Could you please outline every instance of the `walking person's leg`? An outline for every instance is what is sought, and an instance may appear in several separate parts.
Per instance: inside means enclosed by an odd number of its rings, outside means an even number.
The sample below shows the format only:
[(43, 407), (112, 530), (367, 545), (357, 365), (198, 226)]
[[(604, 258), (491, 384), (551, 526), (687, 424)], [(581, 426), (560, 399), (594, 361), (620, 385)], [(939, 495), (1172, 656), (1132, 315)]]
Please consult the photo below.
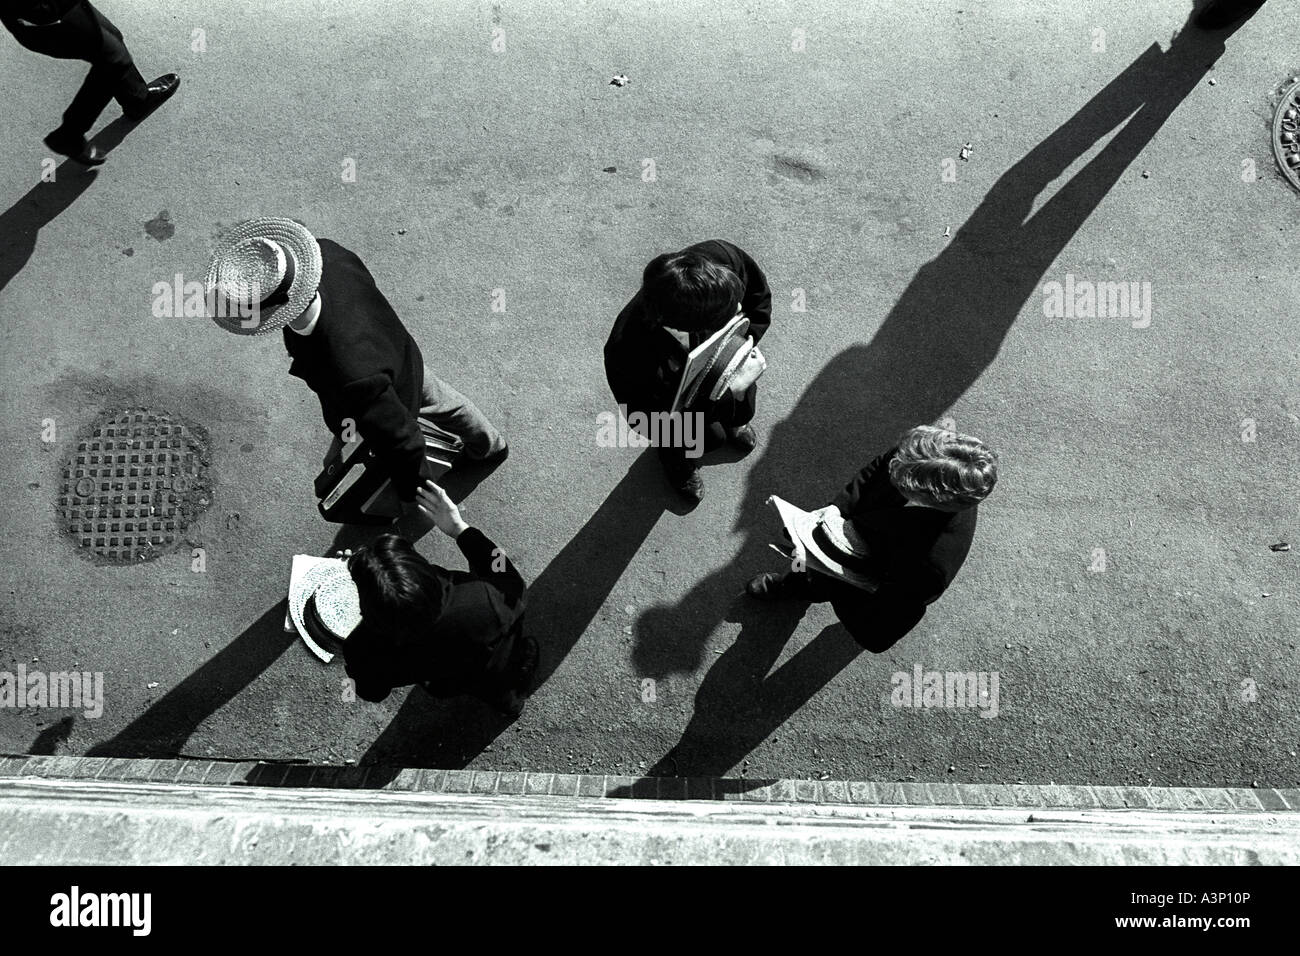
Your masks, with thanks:
[(81, 60), (91, 64), (91, 69), (75, 97), (64, 113), (61, 125), (46, 137), (45, 142), (52, 151), (92, 162), (86, 146), (86, 134), (112, 97), (112, 86), (104, 84), (104, 71), (98, 65), (105, 56), (105, 40), (101, 26), (88, 2), (82, 2), (70, 9), (63, 18), (53, 23), (31, 24), (11, 16), (5, 18), (5, 25), (23, 47), (38, 53), (58, 59)]
[[(118, 28), (99, 11), (86, 2), (85, 7), (89, 6), (102, 32), (102, 48), (100, 58), (92, 68), (91, 75), (101, 70), (100, 79), (110, 97), (117, 100), (123, 111), (129, 114), (139, 113), (147, 107), (149, 98), (149, 87), (137, 68)], [(89, 85), (91, 77), (86, 78)]]
[(91, 10), (100, 28), (103, 39), (103, 49), (96, 70), (102, 67), (104, 81), (112, 97), (117, 100), (126, 118), (134, 122), (140, 122), (167, 100), (178, 88), (181, 79), (174, 73), (166, 74), (146, 83), (137, 68), (125, 44), (122, 32), (86, 0), (83, 5)]
[(92, 66), (74, 98), (65, 111), (61, 125), (44, 139), (51, 150), (90, 165), (102, 163), (105, 155), (88, 143), (86, 136), (110, 101), (116, 98), (129, 118), (140, 119), (174, 92), (180, 80), (172, 73), (150, 84), (146, 83), (136, 67), (120, 31), (87, 0), (82, 0), (59, 21), (53, 24), (26, 26), (6, 17), (5, 24), (22, 45), (32, 50), (55, 58), (84, 60)]
[[(721, 446), (727, 439), (727, 430), (723, 424), (715, 420), (715, 409), (711, 405), (707, 410), (683, 413), (687, 415), (703, 414), (703, 429), (693, 429), (692, 447), (688, 448), (685, 443), (685, 428), (679, 434), (670, 430), (668, 438), (673, 439), (666, 444), (659, 444), (657, 450), (667, 481), (680, 494), (698, 504), (704, 494), (704, 484), (699, 465), (699, 457)], [(666, 439), (662, 434), (657, 439), (662, 442)]]
[(505, 457), (508, 443), (482, 411), (469, 399), (436, 375), (425, 365), (420, 414), (441, 427), (461, 437), (465, 444), (465, 457), (477, 461)]

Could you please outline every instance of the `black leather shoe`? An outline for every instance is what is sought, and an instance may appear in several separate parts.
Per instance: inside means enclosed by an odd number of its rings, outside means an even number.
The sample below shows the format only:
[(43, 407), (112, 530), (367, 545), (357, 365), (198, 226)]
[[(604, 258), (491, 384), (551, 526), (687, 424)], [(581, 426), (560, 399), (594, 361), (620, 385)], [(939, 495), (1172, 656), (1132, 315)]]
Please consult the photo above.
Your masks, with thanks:
[(746, 586), (746, 591), (750, 596), (760, 600), (777, 600), (787, 597), (785, 585), (786, 573), (766, 572), (751, 579)]
[(753, 427), (747, 424), (727, 431), (728, 440), (733, 444), (746, 452), (752, 451), (757, 446), (757, 437)]
[(705, 483), (699, 469), (691, 467), (678, 473), (665, 472), (667, 479), (675, 491), (694, 505), (701, 502), (705, 493)]
[(48, 135), (43, 141), (47, 148), (56, 153), (69, 157), (86, 166), (99, 166), (106, 160), (106, 155), (103, 151), (89, 143), (84, 136), (74, 138), (61, 136), (57, 131)]
[(149, 83), (147, 88), (148, 92), (145, 101), (138, 107), (130, 109), (124, 109), (124, 114), (128, 119), (138, 122), (148, 116), (174, 94), (181, 80), (177, 74), (171, 73), (160, 77)]

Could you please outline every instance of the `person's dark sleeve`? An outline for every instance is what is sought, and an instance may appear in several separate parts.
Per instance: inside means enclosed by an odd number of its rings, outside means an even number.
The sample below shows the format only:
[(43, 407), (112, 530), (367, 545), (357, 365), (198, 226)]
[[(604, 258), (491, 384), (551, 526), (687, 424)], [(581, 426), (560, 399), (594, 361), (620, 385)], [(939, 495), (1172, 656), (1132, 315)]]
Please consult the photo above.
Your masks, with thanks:
[(526, 588), (524, 580), (503, 550), (499, 549), (483, 532), (470, 526), (456, 538), (456, 543), (466, 558), (471, 572), (495, 586), (504, 595), (511, 606), (516, 608), (522, 604)]
[(767, 331), (771, 321), (771, 292), (763, 272), (753, 259), (738, 247), (732, 246), (744, 265), (746, 285), (741, 305), (743, 314), (750, 320), (749, 332), (757, 343)]
[(888, 463), (897, 449), (892, 448), (873, 460), (860, 471), (831, 502), (836, 506), (845, 518), (851, 517), (856, 513), (863, 495), (871, 485), (884, 479), (888, 472)]
[(681, 377), (682, 362), (665, 347), (666, 343), (633, 323), (639, 321), (635, 315), (625, 318), (630, 311), (641, 307), (635, 298), (625, 309), (616, 327), (619, 331), (612, 335), (604, 350), (607, 379), (617, 402), (625, 407), (627, 413), (665, 411), (669, 409)]
[(390, 379), (385, 374), (376, 374), (353, 382), (344, 387), (341, 408), (358, 410), (354, 416), (357, 433), (373, 447), (381, 466), (391, 479), (398, 496), (405, 502), (412, 502), (424, 480), (433, 478), (433, 473), (427, 461), (424, 440), (416, 418), (398, 396)]

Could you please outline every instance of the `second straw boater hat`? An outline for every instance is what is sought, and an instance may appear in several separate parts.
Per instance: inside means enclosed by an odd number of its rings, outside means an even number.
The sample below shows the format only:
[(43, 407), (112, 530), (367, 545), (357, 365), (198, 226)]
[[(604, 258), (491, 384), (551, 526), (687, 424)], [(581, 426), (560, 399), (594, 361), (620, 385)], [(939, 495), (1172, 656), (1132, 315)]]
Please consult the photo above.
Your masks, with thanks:
[(257, 335), (276, 331), (300, 316), (310, 304), (318, 289), (322, 270), (321, 251), (315, 238), (307, 228), (294, 220), (278, 217), (258, 217), (235, 226), (220, 240), (207, 274), (206, 289), (209, 315), (218, 325), (236, 334)]

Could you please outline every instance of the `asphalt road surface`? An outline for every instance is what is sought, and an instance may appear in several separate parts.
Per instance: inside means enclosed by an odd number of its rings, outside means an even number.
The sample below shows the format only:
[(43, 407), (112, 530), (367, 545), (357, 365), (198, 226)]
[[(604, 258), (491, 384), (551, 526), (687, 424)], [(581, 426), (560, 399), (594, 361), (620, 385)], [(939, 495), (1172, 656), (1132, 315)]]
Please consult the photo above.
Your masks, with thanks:
[[(174, 70), (184, 77), (178, 96), (136, 129), (103, 115), (109, 162), (93, 175), (65, 162), (41, 185), (42, 142), (83, 76), (83, 65), (39, 57), (0, 35), (3, 127), (0, 160), (0, 669), (103, 672), (104, 713), (0, 706), (0, 752), (295, 759), (501, 769), (992, 782), (1296, 786), (1300, 529), (1296, 194), (1276, 172), (1269, 142), (1272, 105), (1300, 66), (1300, 2), (1272, 0), (1239, 30), (1209, 35), (1186, 26), (1189, 1), (938, 0), (902, 5), (878, 0), (424, 3), (413, 0), (152, 5), (102, 0), (147, 77)], [(290, 215), (360, 253), (440, 374), (476, 400), (512, 441), (510, 460), (468, 493), (463, 512), (511, 553), (532, 585), (530, 624), (542, 643), (544, 682), (517, 723), (506, 725), (473, 700), (436, 703), (417, 690), (376, 705), (344, 701), (341, 663), (325, 667), (280, 627), (291, 554), (325, 552), (339, 532), (316, 515), (310, 487), (329, 436), (279, 342), (232, 337), (201, 318), (154, 318), (154, 283), (203, 277), (214, 237), (242, 218)], [(740, 594), (749, 575), (778, 566), (772, 494), (817, 507), (909, 425), (947, 419), (997, 448), (1004, 466), (961, 575), (911, 634), (882, 653), (859, 651), (823, 606), (758, 607)], [(652, 256), (711, 236), (735, 240), (765, 267), (775, 298), (752, 455), (707, 466), (704, 504), (681, 515), (650, 452), (597, 446), (597, 416), (612, 409), (600, 356), (609, 327)], [(62, 532), (55, 499), (78, 434), (107, 411), (139, 404), (201, 424), (211, 448), (209, 505), (170, 554), (131, 566), (95, 564)], [(892, 675), (915, 669), (998, 674), (998, 709), (895, 707)], [(1147, 311), (1106, 318), (1047, 316), (1051, 283), (1135, 283)], [(430, 558), (459, 567), (456, 548), (432, 536), (420, 545)]]

